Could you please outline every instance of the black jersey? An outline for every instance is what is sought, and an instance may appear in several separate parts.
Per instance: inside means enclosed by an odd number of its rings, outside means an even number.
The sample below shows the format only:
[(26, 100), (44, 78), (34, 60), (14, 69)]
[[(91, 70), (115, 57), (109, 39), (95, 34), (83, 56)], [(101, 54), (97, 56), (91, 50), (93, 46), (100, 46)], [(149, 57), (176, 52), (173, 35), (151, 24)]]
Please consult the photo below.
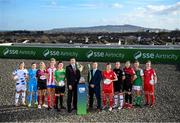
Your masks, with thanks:
[(114, 88), (114, 92), (122, 92), (123, 88), (123, 82), (122, 77), (125, 76), (124, 71), (120, 69), (116, 69), (116, 67), (113, 71), (116, 73), (118, 80), (113, 82)]
[(122, 83), (122, 77), (125, 76), (124, 71), (120, 69), (115, 69), (117, 68), (113, 69), (113, 71), (116, 73), (118, 80), (116, 81)]

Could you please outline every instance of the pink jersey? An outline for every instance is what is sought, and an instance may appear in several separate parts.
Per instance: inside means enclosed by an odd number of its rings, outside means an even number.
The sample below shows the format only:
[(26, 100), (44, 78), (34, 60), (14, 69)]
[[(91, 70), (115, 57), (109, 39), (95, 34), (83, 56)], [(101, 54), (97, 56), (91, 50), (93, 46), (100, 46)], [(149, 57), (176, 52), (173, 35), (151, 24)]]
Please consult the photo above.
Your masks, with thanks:
[(55, 68), (50, 68), (50, 66), (47, 70), (48, 76), (47, 83), (47, 87), (54, 86), (55, 86), (55, 77), (54, 76), (56, 68), (54, 67)]

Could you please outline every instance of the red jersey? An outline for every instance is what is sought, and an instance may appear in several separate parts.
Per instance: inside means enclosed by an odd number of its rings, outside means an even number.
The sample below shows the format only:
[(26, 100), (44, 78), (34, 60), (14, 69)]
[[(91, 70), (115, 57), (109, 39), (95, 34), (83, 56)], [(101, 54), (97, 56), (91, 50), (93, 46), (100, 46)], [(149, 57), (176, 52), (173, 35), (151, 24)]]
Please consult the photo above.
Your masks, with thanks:
[(125, 74), (125, 80), (131, 82), (132, 82), (132, 78), (135, 74), (135, 72), (133, 68), (129, 67), (130, 68), (125, 67), (123, 70)]
[(146, 70), (145, 68), (144, 73), (144, 91), (154, 91), (154, 85), (151, 85), (150, 82), (152, 80), (156, 80), (154, 79), (156, 75), (155, 70), (151, 68), (152, 69)]
[(113, 93), (114, 92), (113, 87), (113, 81), (111, 80), (114, 80), (116, 75), (115, 72), (113, 72), (112, 70), (108, 72), (107, 71), (103, 71), (102, 75), (104, 79), (105, 80), (109, 80), (109, 83), (108, 84), (103, 82), (103, 86), (102, 86), (104, 94), (105, 93)]

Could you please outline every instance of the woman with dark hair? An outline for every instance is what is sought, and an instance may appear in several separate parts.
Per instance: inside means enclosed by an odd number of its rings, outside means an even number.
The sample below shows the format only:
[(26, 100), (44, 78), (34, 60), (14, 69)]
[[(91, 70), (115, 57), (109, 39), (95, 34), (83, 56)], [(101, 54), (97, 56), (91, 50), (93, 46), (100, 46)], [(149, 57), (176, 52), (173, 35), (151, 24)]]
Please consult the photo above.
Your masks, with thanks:
[(108, 97), (109, 97), (110, 106), (109, 111), (112, 111), (113, 103), (114, 90), (113, 85), (113, 81), (117, 81), (117, 76), (113, 70), (111, 69), (111, 65), (112, 64), (108, 63), (106, 65), (106, 70), (102, 72), (103, 80), (102, 91), (103, 89), (103, 109), (107, 108), (106, 107), (107, 96)]

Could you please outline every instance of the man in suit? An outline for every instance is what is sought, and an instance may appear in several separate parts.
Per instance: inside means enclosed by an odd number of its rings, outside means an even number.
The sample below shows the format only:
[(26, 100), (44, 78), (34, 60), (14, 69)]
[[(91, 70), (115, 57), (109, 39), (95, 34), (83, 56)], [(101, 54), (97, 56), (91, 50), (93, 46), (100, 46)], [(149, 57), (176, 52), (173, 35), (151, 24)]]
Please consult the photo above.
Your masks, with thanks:
[[(67, 99), (67, 106), (69, 114), (72, 110), (78, 110), (77, 109), (77, 85), (79, 82), (81, 76), (80, 73), (79, 69), (77, 67), (75, 58), (71, 58), (70, 61), (70, 66), (69, 64), (66, 68), (66, 72), (67, 86), (68, 90)], [(72, 99), (73, 101), (73, 109), (71, 107)]]
[(100, 70), (98, 68), (98, 64), (97, 62), (93, 62), (92, 66), (92, 70), (90, 70), (88, 75), (89, 89), (89, 108), (91, 109), (93, 108), (93, 104), (94, 98), (93, 100), (94, 94), (95, 94), (97, 101), (97, 108), (99, 112), (101, 109), (101, 92), (100, 94), (101, 90), (100, 85), (102, 78), (102, 74)]

